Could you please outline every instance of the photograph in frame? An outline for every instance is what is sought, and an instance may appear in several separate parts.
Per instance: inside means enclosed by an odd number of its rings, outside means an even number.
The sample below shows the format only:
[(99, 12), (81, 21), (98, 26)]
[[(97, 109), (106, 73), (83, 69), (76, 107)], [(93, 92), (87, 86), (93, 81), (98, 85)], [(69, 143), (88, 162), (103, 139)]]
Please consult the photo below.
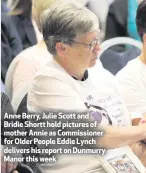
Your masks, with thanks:
[(106, 156), (98, 156), (99, 159), (103, 168), (109, 173), (146, 173), (146, 169), (139, 159), (137, 157), (132, 151), (130, 147), (126, 146), (127, 147), (122, 147), (114, 149), (108, 150), (107, 151), (105, 155)]

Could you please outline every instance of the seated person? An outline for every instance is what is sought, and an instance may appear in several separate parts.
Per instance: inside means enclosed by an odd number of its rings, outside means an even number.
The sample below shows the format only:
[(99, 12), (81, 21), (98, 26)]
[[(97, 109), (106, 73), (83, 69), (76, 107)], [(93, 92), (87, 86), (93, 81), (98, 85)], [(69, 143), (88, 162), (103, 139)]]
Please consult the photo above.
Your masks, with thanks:
[[(12, 5), (11, 16), (12, 20), (16, 28), (20, 38), (23, 46), (23, 50), (27, 48), (36, 44), (37, 44), (37, 40), (35, 31), (33, 25), (31, 13), (32, 5), (32, 0), (21, 0), (17, 1), (12, 1), (11, 7)], [(14, 3), (16, 4), (13, 4)]]
[[(8, 74), (6, 80), (6, 92), (12, 101), (13, 109), (14, 107), (14, 112), (16, 112), (19, 105), (23, 98), (26, 94), (31, 83), (33, 78), (38, 70), (40, 68), (47, 62), (49, 61), (52, 56), (47, 50), (46, 46), (42, 38), (36, 45), (25, 50), (20, 53), (14, 60), (11, 64), (8, 70)], [(39, 0), (35, 0), (33, 3), (32, 10), (33, 16), (35, 20), (39, 30), (41, 33), (41, 22), (40, 24), (41, 19), (41, 15), (45, 10), (49, 8), (52, 2), (56, 0), (49, 1), (51, 0), (43, 0), (45, 1)], [(9, 78), (11, 77), (12, 81), (11, 83)], [(12, 73), (13, 68), (14, 70)], [(14, 68), (15, 65), (15, 69)]]
[(12, 21), (10, 15), (6, 14), (8, 13), (8, 10), (4, 2), (3, 4), (2, 2), (1, 7), (2, 12), (1, 15), (1, 79), (5, 84), (5, 80), (8, 68), (15, 56), (16, 56), (23, 50), (22, 47), (22, 43), (20, 38), (15, 27), (15, 26)]
[(110, 7), (109, 10), (107, 17), (106, 32), (106, 36), (105, 38), (106, 40), (111, 38), (120, 37), (129, 37), (133, 38), (137, 40), (140, 40), (138, 35), (137, 33), (135, 21), (136, 11), (138, 4), (141, 0), (117, 0), (113, 2)]
[(143, 44), (141, 55), (135, 59), (129, 62), (126, 67), (119, 72), (116, 77), (119, 83), (119, 87), (121, 94), (124, 98), (125, 102), (129, 112), (138, 112), (141, 114), (146, 114), (146, 17), (145, 19), (146, 13), (146, 0), (143, 0), (141, 4), (139, 6), (137, 12), (136, 20), (137, 28), (139, 35)]
[[(131, 122), (126, 108), (119, 96), (114, 84), (107, 87), (106, 78), (104, 78), (105, 73), (101, 70), (96, 78), (96, 69), (88, 70), (89, 67), (93, 67), (96, 62), (98, 54), (100, 50), (99, 39), (100, 34), (98, 20), (95, 14), (80, 4), (72, 1), (58, 1), (50, 9), (45, 11), (42, 18), (43, 37), (49, 51), (53, 56), (50, 62), (48, 62), (44, 68), (40, 70), (33, 80), (32, 85), (28, 93), (28, 102), (27, 104), (29, 112), (39, 113), (49, 111), (52, 109), (74, 112), (92, 111), (93, 115), (92, 120), (95, 119), (104, 128), (105, 134), (104, 136), (97, 140), (97, 147), (101, 146), (104, 148), (114, 148), (127, 145), (131, 145), (135, 154), (139, 154), (142, 149), (146, 149), (146, 145), (142, 144), (135, 149), (135, 144), (146, 138), (146, 128), (145, 123), (135, 127), (131, 126)], [(47, 163), (39, 165), (41, 170), (46, 173), (74, 172), (78, 173), (91, 171), (96, 173), (100, 172), (105, 173), (98, 159), (89, 154), (71, 155), (59, 155), (56, 163), (51, 164)], [(144, 165), (145, 152), (137, 156), (142, 160)], [(72, 130), (76, 131), (79, 129), (73, 127)], [(88, 144), (87, 148), (92, 148)], [(44, 139), (41, 136), (39, 138)]]
[[(129, 37), (137, 40), (140, 41), (140, 39), (137, 32), (136, 27), (135, 19), (137, 7), (138, 7), (138, 3), (142, 0), (115, 0), (110, 6), (109, 11), (107, 16), (106, 27), (105, 40), (106, 40), (117, 37)], [(118, 45), (111, 48), (115, 51), (122, 52), (126, 50), (128, 46)]]
[(107, 14), (108, 12), (109, 6), (111, 2), (108, 2), (108, 0), (78, 0), (78, 2), (80, 2), (86, 6), (86, 7), (97, 15), (100, 25), (101, 29), (103, 32), (102, 35), (104, 36), (103, 34), (105, 34), (105, 30), (106, 26), (105, 27)]

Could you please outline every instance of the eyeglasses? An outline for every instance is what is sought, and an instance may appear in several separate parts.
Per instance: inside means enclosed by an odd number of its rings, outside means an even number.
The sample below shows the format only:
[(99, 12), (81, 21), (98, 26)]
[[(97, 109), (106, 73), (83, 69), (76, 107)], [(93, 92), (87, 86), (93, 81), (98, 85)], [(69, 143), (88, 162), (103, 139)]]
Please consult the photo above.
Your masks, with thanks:
[(88, 46), (91, 51), (95, 48), (96, 45), (100, 43), (101, 37), (101, 33), (98, 38), (94, 40), (90, 43), (87, 43), (79, 42), (75, 40), (68, 40), (75, 43), (84, 45)]

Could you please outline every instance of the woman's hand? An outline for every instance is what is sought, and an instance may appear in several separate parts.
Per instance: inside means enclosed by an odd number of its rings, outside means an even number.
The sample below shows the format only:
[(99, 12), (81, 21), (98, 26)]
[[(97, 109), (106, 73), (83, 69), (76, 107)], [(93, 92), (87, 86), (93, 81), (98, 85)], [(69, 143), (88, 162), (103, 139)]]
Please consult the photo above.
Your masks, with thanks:
[(141, 161), (146, 168), (146, 145), (140, 142), (138, 142), (136, 143), (131, 145), (131, 148), (135, 154)]
[[(146, 165), (146, 144), (145, 144), (141, 142), (137, 142), (137, 143), (131, 145), (131, 147), (133, 151), (141, 161), (144, 165), (145, 167)], [(139, 123), (139, 125), (144, 125), (145, 124), (146, 126), (146, 116), (143, 116), (145, 117), (141, 119)], [(146, 140), (142, 140), (145, 142), (146, 142)]]

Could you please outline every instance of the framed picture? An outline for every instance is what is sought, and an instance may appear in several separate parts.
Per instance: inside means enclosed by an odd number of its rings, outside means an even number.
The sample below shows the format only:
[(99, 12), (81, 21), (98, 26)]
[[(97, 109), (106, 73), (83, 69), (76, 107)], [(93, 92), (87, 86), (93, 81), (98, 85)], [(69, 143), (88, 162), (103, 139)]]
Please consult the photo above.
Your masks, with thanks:
[(101, 164), (105, 170), (109, 173), (146, 173), (146, 169), (139, 159), (137, 157), (132, 151), (130, 148), (131, 147), (125, 146), (127, 147), (123, 147), (110, 150), (107, 150), (106, 155), (101, 157), (100, 155), (99, 157), (99, 161), (100, 159)]

